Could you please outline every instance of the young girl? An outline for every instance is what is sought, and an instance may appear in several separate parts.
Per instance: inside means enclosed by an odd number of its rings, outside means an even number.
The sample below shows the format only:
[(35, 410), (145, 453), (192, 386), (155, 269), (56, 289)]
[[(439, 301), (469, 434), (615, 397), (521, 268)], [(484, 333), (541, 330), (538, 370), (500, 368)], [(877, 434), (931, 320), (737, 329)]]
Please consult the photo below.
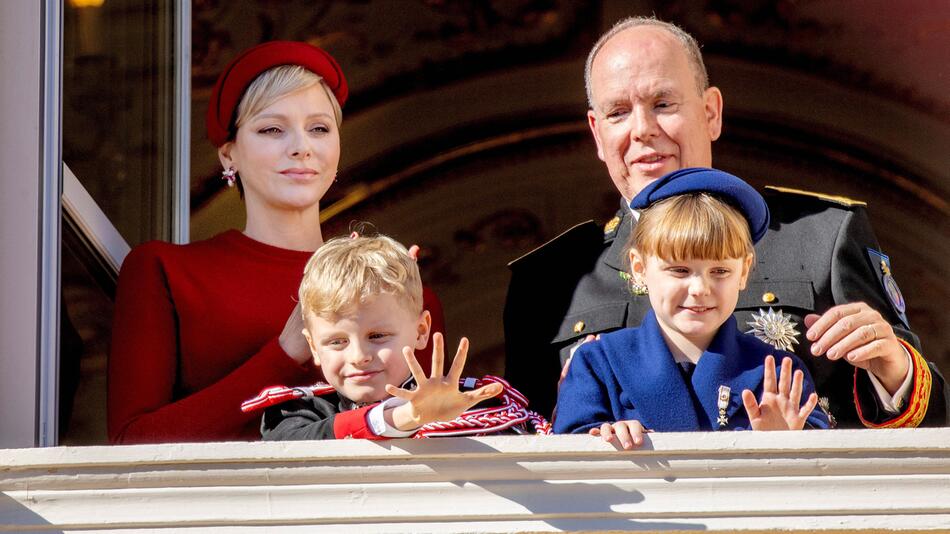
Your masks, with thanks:
[[(828, 419), (822, 411), (813, 411), (818, 401), (810, 376), (800, 359), (739, 331), (733, 314), (740, 290), (744, 289), (754, 258), (753, 244), (765, 234), (769, 221), (768, 209), (762, 197), (750, 186), (733, 175), (713, 169), (691, 168), (674, 172), (647, 186), (631, 203), (631, 209), (642, 209), (629, 246), (632, 292), (648, 293), (652, 308), (639, 327), (604, 334), (599, 340), (582, 345), (575, 353), (559, 393), (554, 429), (558, 433), (589, 433), (620, 444), (625, 450), (641, 443), (644, 431), (737, 430), (799, 430), (806, 426), (828, 428)], [(776, 373), (775, 356), (782, 360), (780, 372)]]

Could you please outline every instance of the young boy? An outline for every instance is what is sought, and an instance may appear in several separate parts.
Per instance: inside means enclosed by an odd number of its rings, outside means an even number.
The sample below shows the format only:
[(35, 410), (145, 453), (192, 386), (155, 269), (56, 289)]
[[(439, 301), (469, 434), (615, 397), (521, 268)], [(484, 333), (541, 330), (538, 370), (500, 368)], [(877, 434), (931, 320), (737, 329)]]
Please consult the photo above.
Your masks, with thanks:
[(309, 344), (316, 364), (320, 367), (329, 385), (323, 388), (274, 388), (245, 403), (245, 412), (287, 398), (293, 399), (267, 408), (263, 418), (261, 430), (264, 440), (336, 439), (349, 437), (375, 439), (410, 436), (428, 422), (452, 420), (471, 407), (502, 392), (502, 384), (490, 383), (477, 389), (460, 392), (459, 381), (468, 351), (468, 340), (462, 338), (449, 374), (443, 376), (444, 349), (441, 333), (433, 334), (432, 376), (426, 377), (412, 350), (426, 347), (431, 324), (430, 313), (422, 308), (422, 286), (416, 261), (401, 244), (385, 236), (364, 237), (355, 234), (350, 237), (330, 240), (320, 247), (307, 264), (299, 291), (299, 299), (305, 326), (303, 333)]
[[(468, 339), (462, 338), (449, 373), (443, 377), (444, 347), (441, 333), (433, 333), (432, 372), (428, 379), (412, 351), (426, 347), (431, 326), (430, 312), (423, 309), (422, 283), (414, 255), (393, 239), (383, 236), (365, 237), (356, 234), (324, 243), (307, 263), (298, 294), (305, 327), (303, 333), (328, 384), (300, 388), (270, 387), (242, 405), (243, 412), (266, 408), (260, 429), (264, 440), (293, 440), (354, 438), (377, 439), (416, 436), (484, 435), (502, 431), (550, 433), (550, 424), (535, 413), (527, 410), (527, 399), (498, 377), (460, 380), (468, 349)], [(491, 398), (490, 406), (468, 409)]]
[[(645, 430), (671, 431), (738, 429), (771, 430), (802, 429), (806, 423), (815, 428), (828, 428), (828, 419), (822, 411), (813, 411), (818, 401), (810, 376), (800, 359), (738, 330), (733, 314), (740, 290), (744, 289), (754, 258), (753, 244), (765, 234), (769, 223), (768, 209), (762, 197), (750, 186), (735, 176), (714, 169), (690, 168), (674, 172), (645, 187), (631, 202), (631, 209), (642, 209), (628, 248), (633, 293), (648, 293), (653, 310), (645, 316), (641, 326), (609, 333), (578, 348), (559, 391), (555, 433), (588, 433), (602, 436), (605, 441), (618, 440), (625, 450), (641, 443)], [(777, 380), (774, 355), (782, 358), (781, 371)]]

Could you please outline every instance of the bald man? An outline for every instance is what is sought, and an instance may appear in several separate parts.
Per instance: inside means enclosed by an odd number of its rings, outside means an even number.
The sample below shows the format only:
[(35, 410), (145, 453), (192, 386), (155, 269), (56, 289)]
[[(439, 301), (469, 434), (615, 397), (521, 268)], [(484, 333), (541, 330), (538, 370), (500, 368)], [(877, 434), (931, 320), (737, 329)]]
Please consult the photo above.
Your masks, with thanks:
[[(635, 17), (619, 22), (594, 45), (586, 62), (585, 79), (589, 104), (588, 121), (597, 146), (597, 152), (621, 198), (617, 216), (601, 228), (591, 222), (578, 225), (511, 264), (512, 276), (505, 309), (506, 377), (530, 399), (532, 408), (546, 415), (553, 411), (559, 377), (577, 346), (603, 332), (638, 325), (649, 308), (649, 297), (629, 285), (623, 260), (637, 214), (628, 208), (629, 201), (650, 182), (681, 167), (712, 167), (712, 145), (722, 130), (723, 95), (709, 83), (697, 42), (677, 26), (650, 18)], [(882, 253), (861, 202), (798, 191), (770, 188), (764, 192), (773, 218), (768, 234), (756, 247), (757, 263), (735, 312), (739, 325), (775, 347), (796, 352), (811, 369), (822, 408), (839, 427), (887, 428), (948, 425), (950, 389), (935, 367), (924, 359), (904, 313), (904, 301), (890, 271), (889, 258)]]

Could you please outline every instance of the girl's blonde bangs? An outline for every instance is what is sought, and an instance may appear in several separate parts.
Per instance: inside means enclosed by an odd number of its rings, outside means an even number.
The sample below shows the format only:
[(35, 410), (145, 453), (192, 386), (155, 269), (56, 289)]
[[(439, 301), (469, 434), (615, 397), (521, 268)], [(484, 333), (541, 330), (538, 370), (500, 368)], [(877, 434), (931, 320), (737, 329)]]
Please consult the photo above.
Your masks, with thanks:
[(668, 198), (642, 211), (630, 244), (642, 253), (676, 261), (692, 259), (712, 259), (743, 258), (754, 252), (747, 221), (734, 207), (706, 193), (695, 193)]

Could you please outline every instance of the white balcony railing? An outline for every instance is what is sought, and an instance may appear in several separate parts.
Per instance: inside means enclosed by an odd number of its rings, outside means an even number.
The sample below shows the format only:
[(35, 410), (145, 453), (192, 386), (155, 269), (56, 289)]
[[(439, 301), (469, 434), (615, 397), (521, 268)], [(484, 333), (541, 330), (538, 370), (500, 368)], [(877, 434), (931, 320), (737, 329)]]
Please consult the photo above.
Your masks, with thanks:
[(138, 529), (237, 532), (266, 531), (333, 532), (489, 532), (585, 530), (702, 530), (745, 529), (780, 530), (950, 529), (950, 428), (922, 430), (686, 433), (654, 434), (642, 450), (623, 452), (587, 436), (528, 437), (512, 436), (419, 440), (193, 444), (0, 450), (0, 531), (114, 531)]

